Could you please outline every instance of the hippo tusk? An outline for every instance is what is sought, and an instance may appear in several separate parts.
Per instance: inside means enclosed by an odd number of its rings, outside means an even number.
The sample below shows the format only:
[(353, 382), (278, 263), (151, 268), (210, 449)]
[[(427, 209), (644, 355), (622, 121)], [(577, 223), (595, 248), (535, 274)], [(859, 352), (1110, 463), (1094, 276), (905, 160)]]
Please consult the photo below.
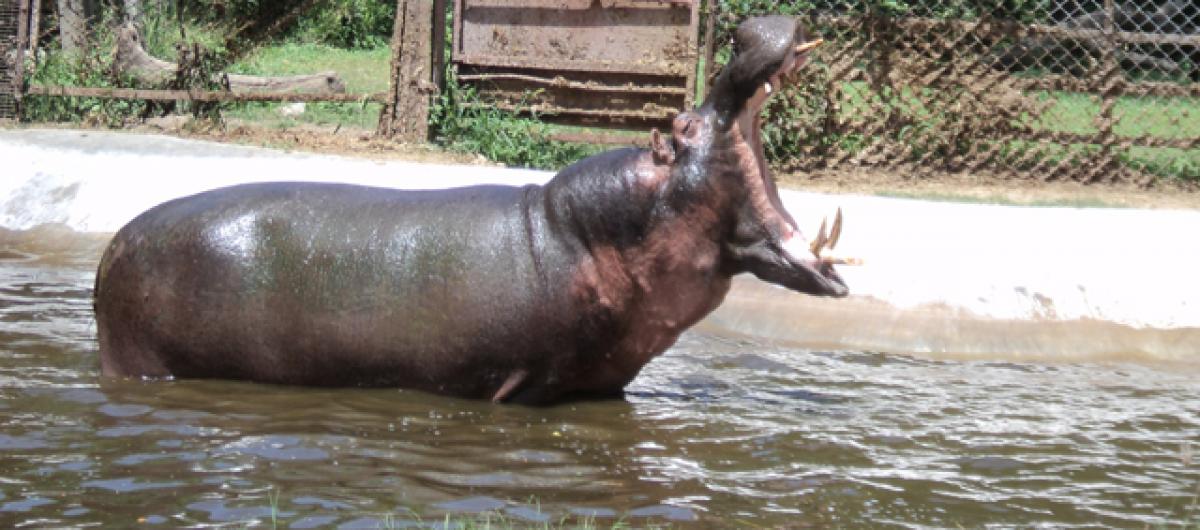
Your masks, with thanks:
[(812, 242), (810, 246), (810, 249), (813, 255), (820, 256), (826, 245), (828, 238), (826, 227), (827, 227), (827, 218), (823, 218), (820, 228), (816, 237)]
[(832, 252), (840, 239), (843, 223), (842, 211), (839, 206), (835, 215), (835, 219), (831, 228), (827, 234), (826, 225), (827, 218), (823, 219), (818, 235), (810, 247), (813, 253), (821, 263), (833, 265), (861, 265), (865, 262), (859, 258), (845, 256)]
[(808, 52), (824, 43), (824, 38), (819, 38), (814, 40), (798, 45), (794, 48), (795, 53), (802, 54)]
[(853, 265), (851, 266), (863, 265), (864, 261), (860, 258), (840, 255), (827, 250), (825, 250), (819, 257), (821, 264), (840, 265)]
[(836, 212), (834, 221), (830, 231), (829, 240), (826, 247), (831, 250), (835, 248), (840, 238), (842, 226), (842, 212), (839, 206)]

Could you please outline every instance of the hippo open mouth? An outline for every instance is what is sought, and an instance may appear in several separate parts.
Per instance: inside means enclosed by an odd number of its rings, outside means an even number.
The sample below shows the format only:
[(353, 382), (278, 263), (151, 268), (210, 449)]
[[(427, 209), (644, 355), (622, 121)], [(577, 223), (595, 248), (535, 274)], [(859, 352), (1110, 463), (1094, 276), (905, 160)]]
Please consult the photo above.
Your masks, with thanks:
[(741, 128), (749, 133), (747, 140), (753, 150), (763, 184), (772, 203), (793, 231), (784, 230), (778, 243), (785, 257), (794, 266), (804, 269), (814, 275), (814, 279), (823, 280), (816, 282), (816, 294), (826, 294), (834, 296), (844, 296), (849, 292), (844, 281), (832, 266), (838, 263), (853, 263), (857, 260), (840, 257), (832, 253), (840, 237), (842, 220), (840, 208), (835, 217), (831, 233), (826, 231), (827, 223), (823, 221), (816, 238), (810, 242), (802, 235), (793, 218), (783, 205), (774, 178), (766, 161), (762, 137), (763, 120), (762, 109), (773, 94), (791, 84), (806, 61), (809, 52), (823, 43), (823, 38), (795, 45), (778, 70), (773, 74), (757, 89), (739, 118)]
[(732, 254), (741, 267), (762, 279), (804, 293), (822, 296), (846, 296), (848, 288), (833, 266), (856, 262), (832, 254), (842, 227), (840, 210), (829, 233), (824, 223), (817, 237), (811, 241), (806, 238), (782, 203), (775, 181), (766, 162), (762, 137), (762, 110), (769, 98), (786, 87), (805, 63), (809, 53), (824, 41), (820, 39), (808, 41), (798, 21), (790, 17), (764, 17), (747, 21), (740, 26), (735, 36), (737, 53), (720, 75), (701, 110), (714, 113), (727, 144), (723, 146), (737, 160), (729, 170), (738, 173), (743, 180), (747, 196), (747, 204), (737, 222), (736, 233), (729, 243)]

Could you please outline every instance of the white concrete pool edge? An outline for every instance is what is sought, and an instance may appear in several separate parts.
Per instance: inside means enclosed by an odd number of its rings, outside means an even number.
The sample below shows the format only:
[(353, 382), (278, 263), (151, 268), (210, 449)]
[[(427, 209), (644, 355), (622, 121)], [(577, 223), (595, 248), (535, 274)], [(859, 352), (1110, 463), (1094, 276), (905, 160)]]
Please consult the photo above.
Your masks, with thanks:
[[(935, 311), (938, 319), (982, 321), (1101, 322), (1139, 331), (1200, 329), (1200, 211), (1178, 210), (1025, 207), (951, 203), (851, 195), (833, 195), (784, 190), (784, 202), (810, 236), (822, 218), (841, 206), (847, 218), (841, 251), (867, 259), (865, 266), (841, 268), (858, 303), (886, 304), (892, 317)], [(0, 130), (0, 228), (23, 230), (54, 222), (81, 232), (113, 232), (146, 208), (176, 197), (243, 182), (281, 180), (346, 182), (396, 188), (427, 189), (486, 183), (518, 185), (545, 182), (552, 173), (499, 167), (444, 165), (293, 153), (149, 135), (70, 130)], [(803, 301), (806, 311), (842, 313), (848, 305), (835, 301)], [(923, 341), (923, 348), (954, 348), (943, 341)], [(803, 296), (780, 293), (796, 300)]]

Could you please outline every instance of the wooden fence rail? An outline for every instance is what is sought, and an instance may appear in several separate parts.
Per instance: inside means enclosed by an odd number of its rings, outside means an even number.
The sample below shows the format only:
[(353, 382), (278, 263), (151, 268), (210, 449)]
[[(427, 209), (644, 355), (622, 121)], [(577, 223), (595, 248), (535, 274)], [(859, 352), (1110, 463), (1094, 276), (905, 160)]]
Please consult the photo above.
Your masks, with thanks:
[(88, 97), (114, 99), (166, 101), (231, 102), (249, 102), (253, 101), (272, 102), (334, 102), (345, 103), (368, 102), (387, 103), (387, 93), (353, 94), (317, 94), (282, 92), (237, 93), (208, 90), (173, 90), (91, 87), (50, 86), (44, 85), (30, 85), (25, 92), (29, 95), (67, 97)]

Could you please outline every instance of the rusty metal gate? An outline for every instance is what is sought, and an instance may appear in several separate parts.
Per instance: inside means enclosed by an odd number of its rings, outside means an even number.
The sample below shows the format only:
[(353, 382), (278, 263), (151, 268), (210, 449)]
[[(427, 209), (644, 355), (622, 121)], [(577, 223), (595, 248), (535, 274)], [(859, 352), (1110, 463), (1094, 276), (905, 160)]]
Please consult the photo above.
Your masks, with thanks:
[(3, 0), (0, 4), (0, 121), (17, 119), (19, 98), (21, 84), (29, 14), (28, 0)]
[(693, 104), (698, 79), (700, 0), (455, 0), (452, 61), (457, 65), (459, 82), (475, 86), (482, 102), (476, 103), (511, 110), (536, 112), (543, 120), (569, 124), (646, 130), (648, 125), (660, 125)]

